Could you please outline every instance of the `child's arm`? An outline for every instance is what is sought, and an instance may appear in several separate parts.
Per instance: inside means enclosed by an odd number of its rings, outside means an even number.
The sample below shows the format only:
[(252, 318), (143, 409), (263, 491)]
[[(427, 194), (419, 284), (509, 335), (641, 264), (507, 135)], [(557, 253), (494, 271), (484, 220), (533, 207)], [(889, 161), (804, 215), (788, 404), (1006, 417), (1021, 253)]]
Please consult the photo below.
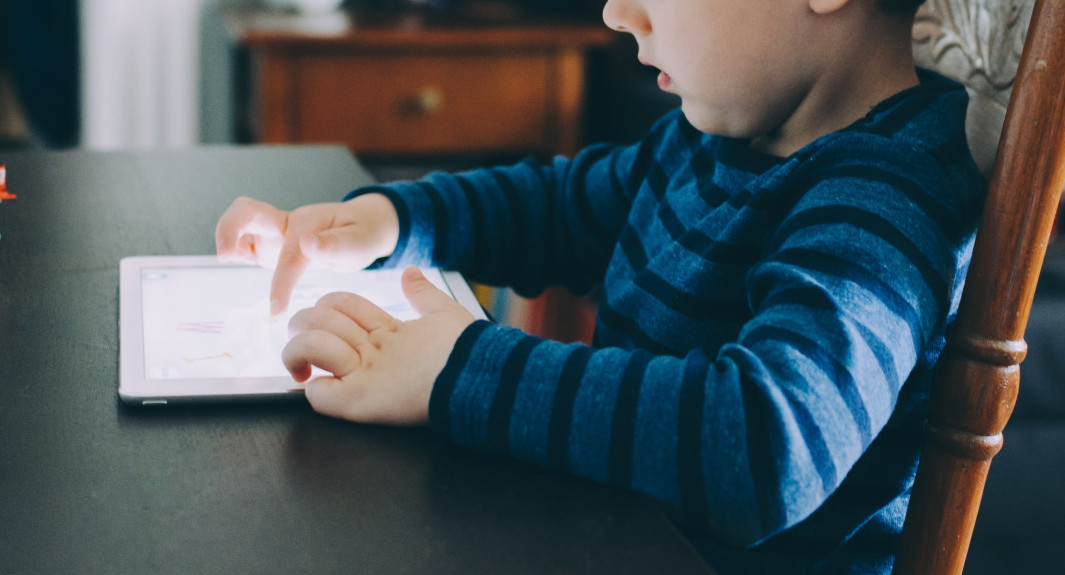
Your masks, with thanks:
[(398, 219), (392, 203), (381, 194), (367, 194), (348, 202), (308, 205), (289, 212), (281, 211), (268, 204), (243, 197), (234, 201), (221, 217), (216, 227), (217, 255), (224, 260), (256, 264), (275, 269), (270, 292), (272, 315), (282, 313), (287, 307), (293, 288), (308, 265), (323, 265), (345, 269), (362, 269), (378, 259), (389, 256), (395, 248), (399, 230)]
[(648, 144), (624, 148), (601, 146), (585, 150), (575, 159), (558, 158), (547, 167), (530, 161), (510, 167), (454, 174), (436, 173), (420, 181), (393, 183), (354, 190), (343, 202), (311, 205), (287, 212), (248, 198), (237, 198), (219, 220), (216, 230), (217, 253), (222, 259), (252, 263), (276, 269), (271, 290), (271, 309), (276, 314), (286, 309), (291, 292), (305, 268), (313, 263), (358, 270), (384, 257), (386, 267), (431, 266), (461, 270), (474, 280), (495, 285), (512, 285), (522, 294), (533, 295), (554, 284), (565, 283), (575, 292), (590, 292), (599, 282), (624, 219), (641, 167), (647, 163)]
[(655, 133), (637, 145), (626, 147), (604, 145), (589, 147), (572, 159), (560, 157), (545, 165), (530, 160), (510, 166), (453, 174), (437, 172), (419, 181), (398, 182), (356, 190), (352, 195), (376, 191), (388, 195), (398, 207), (401, 231), (397, 251), (385, 266), (432, 266), (460, 270), (467, 278), (484, 284), (512, 286), (520, 295), (534, 296), (550, 285), (564, 285), (575, 293), (587, 293), (599, 286), (636, 191), (645, 174), (655, 138)]

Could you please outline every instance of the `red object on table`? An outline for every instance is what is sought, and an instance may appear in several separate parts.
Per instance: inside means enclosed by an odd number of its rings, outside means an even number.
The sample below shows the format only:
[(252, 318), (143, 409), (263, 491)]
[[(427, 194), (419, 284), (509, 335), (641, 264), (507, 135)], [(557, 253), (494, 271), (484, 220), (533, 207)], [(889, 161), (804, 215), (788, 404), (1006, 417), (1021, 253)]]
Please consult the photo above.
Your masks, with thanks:
[(8, 192), (6, 184), (6, 166), (0, 163), (0, 200), (11, 200), (16, 199), (17, 196)]

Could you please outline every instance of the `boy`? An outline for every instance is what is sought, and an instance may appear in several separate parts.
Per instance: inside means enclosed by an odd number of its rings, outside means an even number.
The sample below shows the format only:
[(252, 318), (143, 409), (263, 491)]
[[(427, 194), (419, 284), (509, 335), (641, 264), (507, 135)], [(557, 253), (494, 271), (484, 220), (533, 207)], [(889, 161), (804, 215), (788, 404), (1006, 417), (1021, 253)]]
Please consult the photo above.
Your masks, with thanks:
[(600, 290), (594, 346), (544, 341), (507, 327), (476, 321), (411, 268), (404, 273), (403, 290), (422, 318), (402, 324), (355, 295), (333, 294), (291, 320), (296, 334), (282, 355), (294, 378), (304, 382), (315, 364), (336, 375), (308, 382), (307, 397), (317, 411), (357, 421), (429, 425), (460, 445), (497, 451), (647, 493), (666, 505), (719, 573), (888, 573), (919, 454), (929, 375), (941, 349), (943, 329), (956, 308), (982, 198), (982, 181), (968, 151), (963, 128), (967, 97), (960, 85), (914, 68), (910, 45), (915, 0), (608, 0), (603, 13), (608, 26), (636, 37), (641, 62), (660, 68), (659, 86), (681, 96), (681, 109), (662, 118), (643, 141), (628, 147), (596, 146), (545, 167), (530, 163), (355, 190), (344, 203), (306, 206), (288, 214), (246, 198), (236, 201), (218, 222), (219, 255), (277, 266), (271, 290), (273, 312), (281, 312), (300, 273), (309, 263), (348, 266), (430, 264), (459, 269), (477, 281), (509, 285), (530, 296), (555, 282), (581, 293)]

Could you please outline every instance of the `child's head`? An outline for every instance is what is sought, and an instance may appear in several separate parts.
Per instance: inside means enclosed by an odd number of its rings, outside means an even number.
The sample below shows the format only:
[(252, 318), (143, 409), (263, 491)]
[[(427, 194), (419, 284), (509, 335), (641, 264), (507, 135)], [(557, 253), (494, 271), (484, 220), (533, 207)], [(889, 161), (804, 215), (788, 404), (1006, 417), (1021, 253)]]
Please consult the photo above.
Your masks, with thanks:
[(752, 146), (761, 148), (756, 139), (779, 134), (785, 144), (764, 146), (765, 151), (786, 155), (817, 137), (853, 122), (884, 98), (917, 82), (909, 44), (913, 13), (922, 0), (608, 0), (602, 18), (612, 29), (633, 34), (639, 46), (640, 62), (660, 69), (659, 86), (680, 96), (684, 113), (691, 124), (704, 132), (752, 140)]

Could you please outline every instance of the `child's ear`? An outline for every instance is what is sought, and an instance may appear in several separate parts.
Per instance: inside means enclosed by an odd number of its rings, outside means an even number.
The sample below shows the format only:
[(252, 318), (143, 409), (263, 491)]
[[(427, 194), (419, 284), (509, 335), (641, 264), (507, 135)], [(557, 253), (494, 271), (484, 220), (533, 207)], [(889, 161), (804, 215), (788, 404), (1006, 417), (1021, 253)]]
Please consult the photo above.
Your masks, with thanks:
[(827, 14), (832, 13), (844, 7), (851, 0), (808, 0), (811, 10), (818, 14)]

